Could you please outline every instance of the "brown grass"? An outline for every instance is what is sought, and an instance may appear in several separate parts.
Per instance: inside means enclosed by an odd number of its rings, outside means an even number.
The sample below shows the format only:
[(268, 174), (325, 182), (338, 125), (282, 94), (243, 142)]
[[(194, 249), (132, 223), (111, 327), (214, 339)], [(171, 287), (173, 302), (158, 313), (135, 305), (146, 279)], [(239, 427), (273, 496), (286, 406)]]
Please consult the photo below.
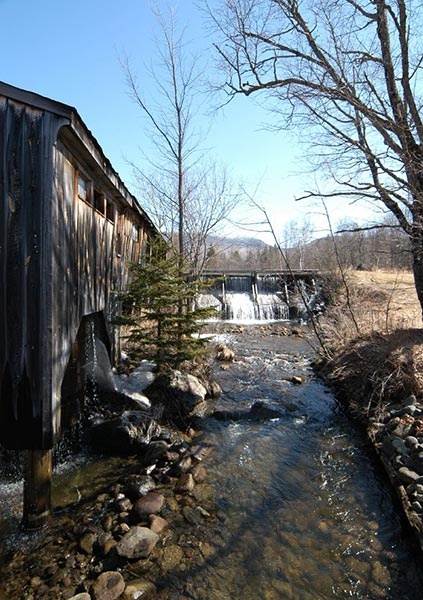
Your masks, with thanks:
[(396, 272), (378, 271), (348, 271), (346, 275), (349, 297), (349, 305), (346, 290), (342, 288), (336, 304), (329, 310), (329, 319), (323, 321), (323, 326), (326, 336), (330, 339), (333, 346), (338, 349), (342, 347), (358, 335), (366, 335), (380, 333), (387, 333), (400, 329), (419, 328), (422, 324), (420, 307), (415, 288), (412, 273), (402, 271)]

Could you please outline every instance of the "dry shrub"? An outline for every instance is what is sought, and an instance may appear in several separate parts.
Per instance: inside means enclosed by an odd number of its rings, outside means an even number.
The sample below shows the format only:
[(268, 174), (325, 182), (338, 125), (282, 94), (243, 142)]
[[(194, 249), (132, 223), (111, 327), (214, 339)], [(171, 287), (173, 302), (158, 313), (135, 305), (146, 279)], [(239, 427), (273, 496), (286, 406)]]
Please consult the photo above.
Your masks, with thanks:
[(423, 332), (420, 328), (419, 329), (397, 330), (387, 334), (375, 333), (352, 340), (331, 360), (327, 362), (322, 372), (327, 381), (334, 386), (341, 400), (347, 404), (353, 414), (359, 418), (366, 418), (370, 412), (374, 413), (390, 402), (400, 402), (411, 394), (422, 397), (423, 389)]
[(389, 296), (387, 292), (375, 286), (354, 286), (353, 289), (354, 300), (354, 304), (360, 304), (364, 302), (379, 305), (388, 301)]

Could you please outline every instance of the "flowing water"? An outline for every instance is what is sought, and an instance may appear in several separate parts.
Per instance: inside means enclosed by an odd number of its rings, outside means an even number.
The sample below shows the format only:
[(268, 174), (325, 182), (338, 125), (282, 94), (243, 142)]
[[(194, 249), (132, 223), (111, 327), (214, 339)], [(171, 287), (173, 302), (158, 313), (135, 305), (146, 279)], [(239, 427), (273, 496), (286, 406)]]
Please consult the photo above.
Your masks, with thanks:
[[(263, 337), (245, 334), (231, 338), (230, 345), (235, 348), (238, 360), (230, 370), (221, 372), (219, 380), (226, 391), (218, 407), (224, 410), (246, 411), (258, 400), (283, 412), (280, 418), (258, 421), (244, 419), (208, 422), (206, 439), (215, 446), (208, 465), (216, 501), (220, 508), (223, 523), (210, 534), (216, 551), (205, 567), (189, 574), (185, 589), (197, 600), (249, 599), (338, 600), (346, 598), (408, 600), (423, 598), (420, 556), (414, 552), (411, 541), (404, 534), (398, 512), (380, 467), (372, 458), (365, 440), (353, 427), (331, 394), (312, 374), (307, 356), (309, 350), (303, 342), (281, 337)], [(308, 379), (304, 385), (293, 386), (291, 379), (294, 374)]]
[[(246, 327), (242, 333), (224, 334), (223, 339), (235, 350), (237, 359), (228, 370), (216, 369), (216, 376), (224, 391), (217, 408), (226, 419), (204, 418), (202, 440), (214, 448), (206, 460), (208, 502), (215, 506), (219, 519), (197, 529), (194, 525), (182, 535), (200, 536), (204, 561), (184, 570), (176, 570), (157, 582), (162, 598), (188, 598), (194, 600), (340, 600), (351, 598), (366, 600), (418, 600), (423, 598), (421, 559), (399, 518), (399, 510), (381, 470), (365, 440), (348, 419), (332, 395), (314, 376), (309, 365), (311, 349), (302, 339), (278, 335), (278, 329), (263, 335), (257, 327)], [(119, 460), (98, 464), (79, 464), (73, 469), (63, 469), (56, 481), (55, 504), (74, 502), (76, 493), (89, 496), (94, 488), (119, 468)], [(278, 412), (274, 418), (249, 418), (248, 411), (257, 401)], [(12, 503), (16, 488), (0, 485), (0, 512)], [(294, 374), (305, 380), (301, 386), (292, 384)], [(11, 521), (17, 517), (8, 512)]]

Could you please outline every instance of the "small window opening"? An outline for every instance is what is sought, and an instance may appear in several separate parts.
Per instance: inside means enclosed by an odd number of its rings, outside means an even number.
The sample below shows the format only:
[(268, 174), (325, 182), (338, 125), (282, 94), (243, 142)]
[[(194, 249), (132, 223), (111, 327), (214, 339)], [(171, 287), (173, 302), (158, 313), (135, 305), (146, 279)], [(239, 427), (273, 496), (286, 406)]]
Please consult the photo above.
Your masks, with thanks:
[(94, 192), (94, 208), (103, 215), (105, 215), (105, 195), (101, 192), (100, 191), (95, 189)]
[(107, 219), (113, 223), (115, 222), (115, 207), (113, 203), (109, 201), (107, 201), (106, 206), (106, 213)]
[(89, 181), (80, 174), (78, 174), (78, 197), (86, 202), (90, 203), (89, 185)]
[(132, 224), (131, 233), (131, 238), (134, 242), (138, 242), (139, 240), (139, 226), (135, 224)]

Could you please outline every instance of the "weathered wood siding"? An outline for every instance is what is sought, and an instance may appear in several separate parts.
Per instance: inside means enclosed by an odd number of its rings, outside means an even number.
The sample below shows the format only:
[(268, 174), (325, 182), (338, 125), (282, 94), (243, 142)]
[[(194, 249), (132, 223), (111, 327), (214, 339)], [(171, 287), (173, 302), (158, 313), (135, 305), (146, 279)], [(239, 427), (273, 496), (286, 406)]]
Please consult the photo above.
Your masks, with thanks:
[(0, 236), (0, 276), (2, 280), (0, 288), (0, 436), (9, 447), (41, 447), (45, 444), (44, 431), (51, 439), (51, 406), (44, 401), (50, 397), (51, 363), (51, 349), (47, 333), (51, 328), (51, 240), (48, 233), (51, 216), (53, 144), (59, 127), (63, 121), (56, 116), (0, 97), (0, 156), (1, 164), (0, 193), (2, 214)]
[[(102, 313), (109, 324), (114, 311), (114, 291), (122, 289), (128, 280), (128, 260), (138, 260), (139, 253), (149, 236), (156, 234), (152, 224), (120, 181), (97, 144), (72, 108), (49, 101), (39, 107), (2, 96), (0, 87), (0, 413), (0, 443), (10, 448), (51, 448), (60, 435), (61, 407), (60, 388), (82, 318), (93, 313)], [(85, 200), (79, 196), (78, 178), (82, 173), (90, 191)], [(110, 325), (110, 345), (114, 344), (113, 329)], [(134, 226), (138, 232), (138, 240), (134, 234)]]

